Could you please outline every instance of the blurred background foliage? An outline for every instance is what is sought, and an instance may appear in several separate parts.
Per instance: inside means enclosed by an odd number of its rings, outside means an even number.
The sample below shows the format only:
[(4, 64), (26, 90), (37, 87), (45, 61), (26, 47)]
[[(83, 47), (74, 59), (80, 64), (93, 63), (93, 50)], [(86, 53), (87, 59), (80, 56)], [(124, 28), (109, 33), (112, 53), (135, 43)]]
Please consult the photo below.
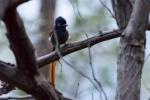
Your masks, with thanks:
[[(27, 33), (35, 47), (37, 56), (41, 56), (50, 52), (51, 50), (51, 45), (48, 40), (48, 36), (49, 32), (53, 29), (53, 22), (56, 17), (61, 16), (67, 20), (68, 26), (67, 28), (70, 34), (69, 43), (85, 39), (87, 38), (85, 34), (86, 34), (90, 37), (95, 35), (99, 35), (99, 31), (105, 32), (113, 30), (117, 28), (115, 21), (111, 15), (107, 10), (100, 2), (99, 0), (93, 0), (95, 1), (87, 0), (32, 0), (26, 3), (25, 3), (18, 7), (18, 10), (24, 22), (26, 29)], [(115, 39), (107, 41), (95, 45), (95, 46), (91, 47), (92, 59), (93, 66), (95, 73), (96, 78), (100, 81), (106, 93), (109, 100), (114, 100), (115, 98), (116, 81), (117, 65), (117, 58), (119, 50), (119, 39)], [(61, 60), (57, 65), (56, 76), (56, 88), (66, 96), (72, 98), (76, 100), (100, 100), (99, 93), (91, 83), (84, 77)], [(92, 78), (92, 73), (90, 67), (90, 63), (89, 59), (88, 48), (81, 50), (71, 54), (64, 57), (68, 62), (88, 76)], [(9, 48), (9, 44), (5, 34), (6, 34), (5, 26), (2, 21), (0, 24), (0, 59), (7, 62), (16, 63), (13, 55)], [(149, 82), (150, 84), (149, 69), (149, 64), (147, 59), (143, 72), (142, 87), (142, 100), (147, 100), (150, 96), (150, 87)], [(41, 70), (49, 80), (48, 66)], [(110, 10), (111, 8), (111, 0), (104, 0), (103, 1)], [(18, 94), (18, 92), (13, 92), (6, 95), (11, 95)], [(149, 46), (147, 46), (146, 51), (146, 55), (148, 55)], [(77, 95), (76, 93), (77, 87), (78, 88)], [(148, 42), (149, 44), (149, 39)]]

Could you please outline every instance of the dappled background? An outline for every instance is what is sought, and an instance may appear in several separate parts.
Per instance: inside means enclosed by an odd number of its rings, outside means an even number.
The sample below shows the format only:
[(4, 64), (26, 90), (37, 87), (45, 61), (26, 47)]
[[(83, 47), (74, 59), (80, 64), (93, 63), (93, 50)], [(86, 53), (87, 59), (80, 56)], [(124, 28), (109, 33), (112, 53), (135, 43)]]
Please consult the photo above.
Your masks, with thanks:
[[(102, 31), (102, 34), (106, 32), (111, 31), (117, 28), (115, 21), (113, 17), (108, 10), (109, 9), (111, 10), (111, 0), (104, 0), (105, 5), (109, 8), (105, 8), (99, 0), (92, 0), (94, 1), (88, 0), (32, 0), (19, 6), (18, 10), (24, 22), (26, 29), (27, 33), (35, 47), (37, 56), (41, 56), (46, 54), (51, 51), (51, 46), (48, 40), (48, 34), (53, 28), (53, 22), (56, 17), (61, 16), (67, 20), (68, 26), (67, 28), (70, 34), (69, 43), (82, 40), (87, 38), (86, 34), (90, 37), (95, 35), (99, 35), (100, 31)], [(116, 76), (117, 58), (119, 51), (119, 38), (100, 43), (95, 45), (96, 46), (91, 47), (92, 61), (93, 66), (95, 75), (97, 79), (101, 84), (106, 93), (109, 100), (114, 100), (115, 98), (116, 80)], [(79, 100), (100, 100), (101, 96), (101, 92), (97, 91), (93, 84), (82, 75), (77, 72), (77, 71), (72, 69), (71, 67), (61, 60), (57, 65), (56, 74), (56, 88), (65, 96)], [(87, 76), (92, 79), (92, 72), (90, 66), (90, 61), (88, 49), (87, 48), (68, 55), (64, 57), (65, 60), (78, 69)], [(7, 62), (16, 63), (13, 55), (9, 48), (8, 40), (5, 35), (6, 33), (5, 26), (2, 21), (0, 24), (0, 59)], [(147, 100), (150, 96), (150, 76), (149, 57), (145, 63), (143, 71), (141, 100)], [(4, 96), (11, 96), (24, 95), (26, 94), (18, 90), (10, 93)], [(45, 67), (42, 71), (48, 79), (48, 67)], [(150, 46), (148, 45), (146, 47), (146, 58), (150, 51)], [(147, 37), (147, 44), (150, 43), (149, 39)]]

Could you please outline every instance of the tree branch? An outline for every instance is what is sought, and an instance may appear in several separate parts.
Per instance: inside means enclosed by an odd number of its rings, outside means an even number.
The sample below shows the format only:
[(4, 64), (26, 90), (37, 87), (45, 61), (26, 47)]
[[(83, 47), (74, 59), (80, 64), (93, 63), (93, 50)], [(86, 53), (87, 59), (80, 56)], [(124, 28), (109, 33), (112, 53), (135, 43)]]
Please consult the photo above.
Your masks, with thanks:
[[(121, 32), (123, 31), (117, 30), (113, 31), (109, 32), (103, 34), (105, 35), (94, 36), (90, 38), (86, 39), (82, 41), (77, 42), (68, 44), (65, 46), (61, 48), (60, 49), (61, 55), (64, 56), (74, 52), (85, 48), (89, 46), (88, 45), (92, 46), (100, 42), (101, 42), (115, 38), (119, 37), (121, 36)], [(37, 58), (37, 62), (39, 67), (41, 67), (45, 65), (50, 63), (51, 62), (59, 59), (58, 55), (55, 51), (53, 52), (52, 52), (44, 56)]]
[(3, 19), (6, 11), (8, 9), (6, 8), (13, 7), (14, 8), (23, 3), (28, 1), (30, 0), (0, 0), (0, 9), (1, 7), (0, 12), (0, 19)]
[(37, 65), (34, 48), (30, 40), (27, 35), (22, 21), (16, 10), (16, 7), (20, 4), (29, 0), (10, 0), (6, 8), (5, 6), (4, 12), (0, 14), (4, 14), (2, 19), (4, 22), (6, 26), (7, 30), (7, 37), (9, 41), (10, 45), (10, 49), (13, 51), (16, 61), (17, 65), (16, 66), (18, 67), (12, 67), (12, 66), (8, 68), (9, 64), (3, 62), (2, 61), (0, 65), (3, 65), (3, 67), (0, 67), (0, 71), (1, 73), (0, 78), (4, 81), (14, 85), (20, 88), (28, 93), (32, 94), (37, 100), (43, 100), (41, 99), (48, 100), (52, 100), (50, 99), (57, 100), (68, 100), (59, 93), (58, 94), (56, 89), (55, 91), (55, 88), (38, 72)]
[(0, 97), (0, 100), (36, 100), (36, 99), (29, 95), (30, 96), (26, 95), (28, 96), (24, 96), (14, 97)]
[[(74, 52), (88, 47), (88, 45), (92, 46), (98, 43), (112, 39), (120, 37), (123, 31), (121, 30), (115, 30), (113, 31), (108, 32), (102, 34), (104, 35), (102, 35), (94, 36), (90, 38), (77, 42), (73, 43), (70, 43), (65, 46), (61, 48), (60, 47), (60, 51), (63, 57), (64, 56), (65, 56)], [(54, 51), (55, 52), (50, 52), (50, 53), (43, 56), (37, 58), (38, 67), (40, 67), (40, 68), (44, 66), (45, 65), (49, 64), (51, 62), (59, 59), (59, 58), (56, 52)], [(150, 30), (150, 24), (149, 22), (146, 26), (146, 29), (149, 30)]]
[(8, 63), (6, 63), (2, 61), (0, 61), (0, 79), (1, 79), (6, 82), (10, 82), (10, 78), (11, 80), (15, 77), (12, 76), (15, 76), (16, 71), (16, 67), (15, 66)]
[(35, 75), (35, 74), (37, 75), (38, 73), (36, 67), (36, 62), (35, 58), (34, 49), (27, 35), (26, 34), (23, 23), (20, 17), (16, 11), (10, 7), (5, 14), (4, 21), (6, 25), (7, 31), (7, 37), (10, 43), (10, 48), (13, 52), (15, 56), (17, 65), (20, 70), (24, 70), (29, 73)]

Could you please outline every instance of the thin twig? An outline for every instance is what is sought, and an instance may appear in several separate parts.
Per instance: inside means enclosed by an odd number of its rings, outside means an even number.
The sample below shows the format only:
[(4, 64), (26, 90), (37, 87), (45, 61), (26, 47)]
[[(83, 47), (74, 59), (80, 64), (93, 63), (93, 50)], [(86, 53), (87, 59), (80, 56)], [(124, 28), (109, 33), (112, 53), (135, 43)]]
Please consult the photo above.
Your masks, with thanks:
[[(77, 72), (82, 76), (88, 80), (89, 80), (89, 83), (90, 81), (98, 92), (102, 92), (98, 89), (98, 87), (93, 80), (82, 72), (71, 64), (61, 57), (59, 58), (63, 61), (69, 66)], [(59, 56), (60, 56), (60, 55), (59, 54)]]
[[(105, 100), (108, 100), (107, 96), (101, 84), (97, 79), (95, 75), (95, 74), (92, 61), (92, 56), (90, 47), (91, 47), (89, 43), (88, 45), (89, 59), (90, 67), (92, 72), (92, 76), (94, 80), (98, 85), (103, 94), (104, 94)], [(87, 39), (88, 39), (88, 35), (86, 34)], [(100, 96), (102, 99), (101, 95)]]
[(61, 67), (61, 73), (62, 71), (62, 63), (58, 60), (59, 63)]
[(93, 92), (92, 94), (91, 92), (92, 100), (94, 100)]
[(145, 63), (147, 61), (150, 56), (150, 52), (145, 58)]
[(81, 25), (82, 21), (82, 17), (80, 12), (78, 8), (78, 7), (77, 3), (76, 5), (74, 5), (72, 0), (69, 0), (73, 8), (74, 13), (76, 17), (77, 17), (79, 21), (79, 25)]
[(77, 88), (75, 94), (75, 99), (77, 97), (79, 86), (80, 85), (78, 81)]
[(107, 8), (106, 9), (111, 15), (114, 19), (116, 19), (114, 15), (111, 10), (110, 10), (102, 0), (99, 0), (99, 2), (105, 7), (103, 8)]
[(56, 51), (60, 59), (63, 61), (69, 66), (81, 75), (91, 82), (97, 91), (101, 92), (98, 88), (94, 81), (89, 77), (87, 76), (78, 69), (64, 59), (63, 58), (59, 49), (61, 48), (59, 48), (60, 46), (58, 40), (57, 34), (54, 32), (54, 36), (56, 41), (55, 47), (55, 51)]

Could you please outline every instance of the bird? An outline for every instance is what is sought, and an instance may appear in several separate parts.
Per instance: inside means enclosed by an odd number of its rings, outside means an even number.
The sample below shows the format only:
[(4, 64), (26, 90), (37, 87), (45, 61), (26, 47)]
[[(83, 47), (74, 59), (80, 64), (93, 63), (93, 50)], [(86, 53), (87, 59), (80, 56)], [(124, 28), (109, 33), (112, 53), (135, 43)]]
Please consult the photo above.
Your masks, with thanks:
[[(60, 16), (55, 19), (55, 24), (53, 30), (49, 35), (49, 39), (53, 46), (52, 52), (53, 51), (55, 51), (57, 44), (60, 48), (60, 45), (65, 44), (66, 44), (67, 41), (69, 37), (69, 34), (66, 28), (68, 26), (66, 20), (62, 17)], [(54, 61), (50, 63), (50, 82), (55, 88), (55, 68), (57, 61)]]

